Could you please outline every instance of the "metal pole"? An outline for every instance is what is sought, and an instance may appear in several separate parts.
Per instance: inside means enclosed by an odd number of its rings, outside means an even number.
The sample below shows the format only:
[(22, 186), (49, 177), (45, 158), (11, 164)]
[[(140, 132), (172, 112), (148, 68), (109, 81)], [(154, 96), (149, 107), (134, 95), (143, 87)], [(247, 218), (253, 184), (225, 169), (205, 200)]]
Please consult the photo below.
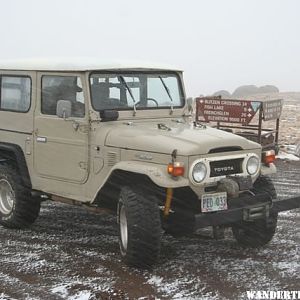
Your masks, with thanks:
[(262, 118), (263, 116), (262, 105), (261, 103), (259, 110), (259, 117), (258, 132), (258, 143), (261, 144), (261, 140), (262, 126)]

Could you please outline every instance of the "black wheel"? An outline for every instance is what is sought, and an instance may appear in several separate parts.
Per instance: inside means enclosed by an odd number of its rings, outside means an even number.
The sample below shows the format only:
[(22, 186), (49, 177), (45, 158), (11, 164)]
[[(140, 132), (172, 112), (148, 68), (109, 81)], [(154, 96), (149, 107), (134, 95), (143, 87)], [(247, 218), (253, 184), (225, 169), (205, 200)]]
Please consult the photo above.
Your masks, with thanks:
[(22, 228), (26, 227), (30, 225), (35, 221), (38, 216), (40, 209), (40, 202), (32, 198), (29, 189), (25, 187), (20, 176), (15, 169), (10, 166), (6, 165), (0, 165), (0, 224), (6, 227), (11, 228)]
[(126, 264), (137, 267), (145, 268), (149, 268), (157, 261), (160, 252), (161, 230), (161, 225), (159, 212), (159, 208), (157, 202), (156, 197), (149, 195), (144, 195), (139, 189), (131, 187), (124, 187), (121, 189), (118, 206), (118, 220), (120, 232), (119, 237), (120, 250), (122, 257)]
[[(276, 231), (277, 223), (277, 213), (271, 213), (267, 219), (261, 219), (253, 221), (245, 222), (241, 222), (236, 224), (232, 226), (233, 235), (239, 244), (246, 247), (258, 247), (263, 246), (271, 241)], [(261, 176), (255, 183), (252, 191), (256, 194), (260, 192), (266, 192), (270, 195), (272, 199), (275, 199), (277, 196), (275, 188), (270, 178), (263, 176)]]

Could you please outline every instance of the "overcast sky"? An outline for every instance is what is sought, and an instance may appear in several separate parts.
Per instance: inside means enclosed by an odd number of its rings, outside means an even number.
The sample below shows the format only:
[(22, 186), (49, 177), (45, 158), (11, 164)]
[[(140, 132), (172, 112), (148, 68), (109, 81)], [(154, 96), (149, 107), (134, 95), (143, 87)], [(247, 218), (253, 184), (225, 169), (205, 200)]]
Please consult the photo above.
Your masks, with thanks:
[(85, 56), (99, 57), (102, 61), (106, 59), (110, 61), (134, 60), (150, 62), (161, 62), (181, 67), (185, 72), (185, 79), (188, 96), (212, 93), (220, 89), (227, 89), (232, 92), (237, 86), (244, 84), (274, 84), (284, 91), (300, 91), (300, 1), (296, 0), (185, 0), (153, 0), (149, 1), (135, 0), (11, 0), (1, 1), (0, 20), (0, 58), (46, 57)]

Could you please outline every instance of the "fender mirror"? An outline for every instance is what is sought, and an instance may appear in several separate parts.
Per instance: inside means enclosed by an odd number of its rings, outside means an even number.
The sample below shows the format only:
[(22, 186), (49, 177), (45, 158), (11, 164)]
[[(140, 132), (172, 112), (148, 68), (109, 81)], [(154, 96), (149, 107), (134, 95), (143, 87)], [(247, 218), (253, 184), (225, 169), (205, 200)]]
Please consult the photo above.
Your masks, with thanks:
[(193, 113), (194, 109), (194, 99), (192, 97), (188, 97), (190, 98), (187, 98), (187, 105), (188, 111), (189, 113)]

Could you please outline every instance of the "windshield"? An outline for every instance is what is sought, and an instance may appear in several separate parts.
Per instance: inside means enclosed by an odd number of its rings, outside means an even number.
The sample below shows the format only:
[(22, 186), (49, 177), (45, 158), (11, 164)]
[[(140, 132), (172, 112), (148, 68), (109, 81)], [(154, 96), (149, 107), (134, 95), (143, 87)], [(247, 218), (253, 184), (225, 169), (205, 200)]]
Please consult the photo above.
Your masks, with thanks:
[(129, 74), (125, 73), (93, 73), (90, 77), (90, 81), (92, 102), (94, 109), (99, 111), (103, 110), (114, 109), (118, 110), (149, 109), (182, 107), (184, 105), (184, 101), (180, 84), (180, 80), (176, 74), (164, 73), (133, 73)]

